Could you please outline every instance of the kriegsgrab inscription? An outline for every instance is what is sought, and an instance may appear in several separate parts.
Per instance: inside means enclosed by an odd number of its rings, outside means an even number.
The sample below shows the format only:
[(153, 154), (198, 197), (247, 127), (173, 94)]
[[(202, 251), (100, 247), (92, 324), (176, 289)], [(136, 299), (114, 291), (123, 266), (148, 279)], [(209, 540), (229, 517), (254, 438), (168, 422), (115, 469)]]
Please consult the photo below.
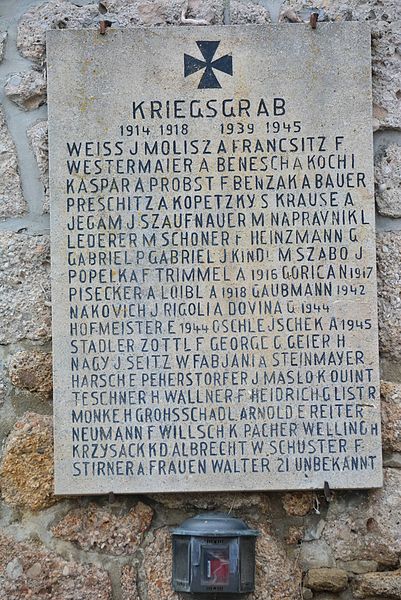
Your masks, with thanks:
[(55, 403), (55, 452), (56, 492), (61, 494), (324, 488), (359, 488), (381, 486), (381, 455), (377, 334), (369, 27), (359, 23), (320, 24), (316, 30), (297, 25), (110, 30), (102, 37), (95, 31), (50, 31), (48, 37), (49, 107)]

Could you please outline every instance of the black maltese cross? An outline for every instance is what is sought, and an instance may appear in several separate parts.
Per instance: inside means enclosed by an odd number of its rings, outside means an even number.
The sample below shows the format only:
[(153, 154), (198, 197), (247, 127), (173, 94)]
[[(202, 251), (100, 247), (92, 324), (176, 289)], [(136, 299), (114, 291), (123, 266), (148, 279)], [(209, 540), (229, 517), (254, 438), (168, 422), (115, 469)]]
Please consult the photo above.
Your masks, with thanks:
[(196, 41), (197, 45), (204, 59), (203, 60), (184, 54), (184, 77), (191, 75), (203, 69), (205, 69), (198, 86), (199, 89), (222, 88), (214, 72), (214, 69), (232, 76), (233, 74), (232, 55), (227, 54), (213, 61), (213, 59), (221, 41)]

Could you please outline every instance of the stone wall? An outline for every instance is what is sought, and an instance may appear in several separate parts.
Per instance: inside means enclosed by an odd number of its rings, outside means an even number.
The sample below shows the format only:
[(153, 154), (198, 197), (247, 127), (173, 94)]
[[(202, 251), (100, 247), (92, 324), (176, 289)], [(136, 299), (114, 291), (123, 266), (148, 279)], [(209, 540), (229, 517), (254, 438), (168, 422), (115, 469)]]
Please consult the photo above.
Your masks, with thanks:
[[(257, 553), (257, 588), (252, 600), (362, 598), (401, 599), (401, 93), (401, 20), (401, 0), (314, 0), (322, 20), (367, 20), (372, 26), (374, 104), (372, 125), (375, 139), (379, 307), (385, 488), (371, 492), (336, 492), (328, 499), (321, 493), (256, 493), (164, 495), (62, 499), (53, 496), (51, 375), (49, 249), (45, 45), (45, 31), (50, 28), (98, 27), (98, 6), (90, 0), (0, 0), (0, 440), (2, 447), (0, 469), (0, 600), (38, 599), (67, 600), (176, 600), (170, 586), (170, 543), (169, 528), (200, 509), (220, 509), (234, 512), (262, 531)], [(311, 2), (299, 0), (267, 0), (257, 3), (245, 0), (190, 0), (188, 8), (183, 0), (102, 0), (114, 27), (181, 25), (188, 18), (211, 23), (263, 23), (282, 20), (304, 28)]]

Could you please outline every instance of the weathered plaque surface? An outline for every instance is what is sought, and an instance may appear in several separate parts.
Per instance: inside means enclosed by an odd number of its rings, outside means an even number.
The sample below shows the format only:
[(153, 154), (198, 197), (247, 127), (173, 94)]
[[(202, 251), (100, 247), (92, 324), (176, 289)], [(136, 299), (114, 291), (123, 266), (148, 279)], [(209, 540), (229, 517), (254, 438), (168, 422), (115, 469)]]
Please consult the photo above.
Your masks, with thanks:
[(319, 24), (317, 31), (301, 25), (182, 28), (121, 31), (62, 31), (48, 33), (55, 398), (55, 445), (56, 493), (82, 493), (289, 489), (374, 487), (382, 485), (379, 411), (369, 27), (357, 23)]

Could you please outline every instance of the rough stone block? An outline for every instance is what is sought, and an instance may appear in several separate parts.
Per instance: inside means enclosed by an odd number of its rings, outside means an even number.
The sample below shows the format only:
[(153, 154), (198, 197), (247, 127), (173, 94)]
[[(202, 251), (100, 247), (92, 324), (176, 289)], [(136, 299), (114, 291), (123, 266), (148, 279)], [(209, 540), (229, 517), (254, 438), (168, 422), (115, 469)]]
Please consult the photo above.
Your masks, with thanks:
[(0, 221), (10, 217), (14, 217), (24, 213), (27, 207), (22, 192), (17, 159), (16, 148), (8, 130), (4, 114), (0, 107)]
[(232, 25), (247, 23), (263, 24), (271, 22), (269, 11), (264, 6), (251, 2), (243, 2), (235, 0), (230, 0), (230, 21)]
[(48, 551), (38, 544), (30, 542), (18, 542), (0, 532), (0, 600), (107, 600), (111, 600), (112, 596), (111, 582), (108, 573), (99, 567), (65, 560), (56, 554)]
[[(150, 0), (104, 0), (103, 3), (109, 14), (118, 14), (122, 9), (140, 7), (150, 4), (158, 4), (159, 6), (170, 5), (170, 9), (180, 14), (182, 8), (185, 7), (185, 2), (180, 2), (180, 0), (157, 0), (154, 2), (150, 2)], [(188, 17), (201, 18), (208, 20), (215, 12), (223, 11), (224, 4), (224, 0), (188, 0)]]
[[(317, 540), (321, 539), (322, 532), (325, 526), (325, 520), (321, 518), (317, 521), (313, 518), (307, 520), (307, 525), (305, 529), (305, 533), (304, 538), (305, 541), (310, 541)], [(319, 502), (316, 505), (316, 509), (318, 512)]]
[(290, 9), (304, 19), (309, 18), (308, 9), (314, 8), (321, 10), (321, 20), (342, 21), (369, 21), (374, 24), (380, 21), (388, 22), (399, 18), (399, 0), (346, 0), (340, 2), (339, 0), (284, 0), (282, 13)]
[(401, 507), (400, 491), (401, 487), (401, 472), (396, 469), (384, 469), (384, 487), (368, 494), (346, 495), (337, 498), (335, 502), (331, 503), (328, 513), (326, 526), (323, 532), (323, 538), (332, 550), (336, 559), (342, 561), (366, 560), (374, 561), (381, 567), (393, 567), (398, 565), (401, 546), (401, 521), (399, 516)]
[(284, 509), (288, 516), (304, 516), (308, 514), (313, 508), (314, 500), (314, 496), (312, 492), (297, 492), (291, 493), (285, 493), (282, 499)]
[(109, 9), (108, 16), (115, 26), (120, 27), (170, 25), (178, 25), (182, 23), (182, 16), (186, 20), (186, 24), (193, 24), (200, 21), (204, 24), (221, 24), (223, 21), (223, 0), (211, 0), (210, 2), (199, 0), (190, 0), (188, 3), (188, 8), (185, 13), (185, 2), (178, 0), (158, 0), (154, 1), (144, 0), (132, 0), (128, 2), (108, 2)]
[(314, 540), (302, 544), (300, 548), (299, 559), (299, 563), (303, 571), (313, 568), (330, 567), (335, 567), (335, 561), (332, 550), (324, 540), (320, 539)]
[(23, 110), (35, 110), (46, 102), (47, 94), (46, 81), (43, 73), (36, 71), (26, 71), (12, 74), (8, 77), (5, 86), (5, 93), (8, 98)]
[(3, 372), (1, 372), (0, 377), (0, 407), (3, 405), (6, 398), (7, 392), (7, 384), (3, 375)]
[(51, 398), (53, 389), (52, 376), (52, 358), (51, 354), (40, 351), (20, 351), (13, 355), (10, 360), (8, 368), (11, 381), (15, 386), (33, 392), (37, 392), (44, 395), (47, 398)]
[(138, 593), (137, 586), (137, 572), (135, 568), (130, 565), (126, 565), (122, 568), (121, 575), (121, 600), (140, 600)]
[(2, 497), (7, 504), (25, 510), (35, 511), (52, 506), (58, 499), (53, 495), (53, 442), (52, 417), (40, 415), (33, 413), (26, 413), (23, 417), (16, 423), (5, 445), (3, 458), (0, 468), (0, 485)]
[(310, 569), (304, 582), (307, 587), (314, 591), (320, 591), (339, 592), (345, 589), (348, 585), (348, 576), (345, 570), (335, 568), (321, 568), (317, 569)]
[(27, 135), (34, 154), (39, 169), (40, 179), (44, 189), (43, 213), (49, 213), (49, 173), (48, 150), (48, 126), (47, 121), (41, 121), (31, 126), (27, 131)]
[(313, 598), (313, 592), (309, 588), (303, 587), (302, 590), (302, 600), (312, 600)]
[(257, 540), (255, 593), (250, 596), (250, 600), (281, 600), (284, 598), (287, 600), (299, 600), (299, 591), (301, 587), (301, 571), (297, 563), (288, 557), (279, 540), (275, 538), (267, 528), (259, 523), (255, 523), (247, 522), (250, 526), (260, 531), (261, 535)]
[(286, 534), (285, 540), (288, 545), (291, 545), (300, 544), (301, 542), (304, 538), (305, 532), (304, 527), (300, 526), (290, 526), (288, 529), (287, 536)]
[(153, 509), (139, 501), (127, 514), (114, 514), (111, 510), (92, 504), (86, 507), (75, 509), (68, 513), (52, 530), (54, 536), (76, 544), (82, 549), (104, 553), (116, 556), (134, 554), (143, 540), (145, 532), (149, 529), (153, 515)]
[(379, 213), (385, 216), (396, 218), (401, 217), (401, 146), (397, 144), (391, 144), (385, 148), (376, 161), (375, 176), (377, 187), (376, 202)]
[(98, 14), (97, 4), (93, 4), (81, 7), (77, 6), (66, 0), (52, 0), (33, 7), (21, 17), (18, 27), (17, 36), (17, 46), (21, 54), (26, 58), (43, 63), (45, 58), (45, 43), (46, 31), (49, 29), (77, 28), (95, 26), (95, 20)]
[(401, 385), (396, 383), (382, 382), (381, 389), (381, 402), (382, 424), (382, 440), (384, 452), (401, 452)]
[(397, 600), (401, 599), (401, 570), (395, 570), (397, 571), (386, 572), (370, 573), (358, 576), (355, 579), (353, 587), (353, 593), (355, 598), (383, 598), (386, 600)]
[(4, 31), (0, 31), (0, 61), (1, 63), (4, 57), (6, 44), (7, 37), (8, 33)]
[(171, 587), (172, 544), (171, 539), (171, 533), (167, 527), (163, 527), (155, 530), (153, 540), (148, 544), (144, 550), (143, 564), (145, 577), (145, 582), (147, 594), (146, 596), (147, 600), (158, 600), (162, 598), (165, 600), (181, 600), (179, 595), (174, 592)]
[(383, 458), (383, 465), (386, 467), (397, 468), (401, 469), (401, 453), (393, 453), (389, 454), (386, 454)]
[(338, 561), (338, 567), (343, 569), (350, 573), (357, 574), (363, 574), (376, 571), (378, 569), (378, 565), (375, 561), (367, 560), (356, 560), (352, 561)]
[(380, 127), (401, 129), (401, 70), (399, 66), (401, 50), (401, 21), (396, 21), (392, 23), (382, 22), (374, 26), (372, 32), (372, 53), (373, 83), (373, 116), (379, 121)]
[(1, 290), (0, 301), (0, 344), (14, 343), (22, 339), (39, 340), (45, 341), (50, 339), (51, 314), (49, 269), (50, 265), (48, 236), (32, 236), (10, 232), (2, 232), (0, 239), (0, 286)]
[[(76, 29), (96, 27), (99, 18), (98, 3), (93, 3), (82, 6), (77, 6), (66, 0), (52, 0), (31, 8), (19, 21), (17, 37), (17, 45), (20, 52), (23, 56), (43, 64), (45, 59), (46, 31), (50, 29), (62, 29), (69, 28)], [(103, 0), (103, 4), (107, 9), (107, 17), (116, 27), (151, 26), (175, 24), (179, 26), (182, 22), (183, 0)], [(223, 24), (224, 4), (223, 0), (189, 0), (186, 18), (211, 24)], [(268, 14), (266, 10), (251, 2), (247, 2), (243, 7), (236, 1), (233, 7), (233, 18), (240, 22), (267, 22)]]
[(380, 348), (381, 352), (389, 358), (397, 360), (401, 357), (401, 275), (399, 263), (401, 252), (401, 232), (382, 232), (377, 237), (378, 294), (379, 328), (379, 334)]

